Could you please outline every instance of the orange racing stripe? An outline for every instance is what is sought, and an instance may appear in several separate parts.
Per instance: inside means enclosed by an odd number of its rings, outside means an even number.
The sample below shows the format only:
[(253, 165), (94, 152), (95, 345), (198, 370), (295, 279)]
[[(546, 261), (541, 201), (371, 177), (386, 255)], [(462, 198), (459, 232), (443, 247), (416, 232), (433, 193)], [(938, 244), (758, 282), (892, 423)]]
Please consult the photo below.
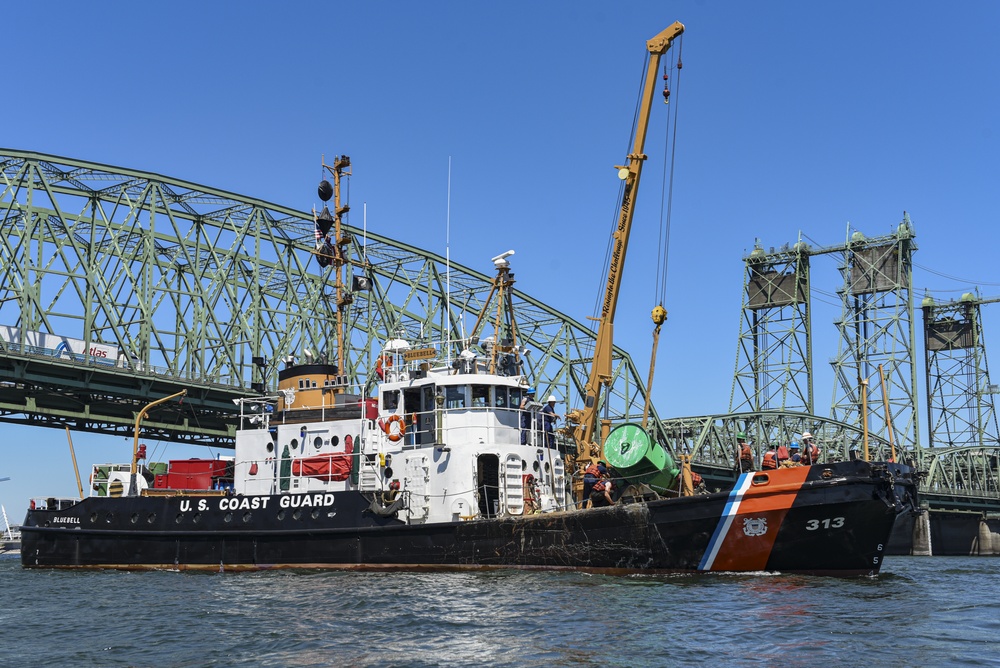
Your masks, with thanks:
[[(766, 484), (751, 484), (736, 507), (731, 512), (732, 520), (728, 527), (709, 570), (718, 571), (745, 570), (765, 570), (772, 549), (780, 527), (788, 511), (794, 502), (811, 467), (802, 466), (747, 474), (759, 481), (762, 475), (767, 477)], [(722, 516), (720, 523), (726, 522), (727, 518)]]

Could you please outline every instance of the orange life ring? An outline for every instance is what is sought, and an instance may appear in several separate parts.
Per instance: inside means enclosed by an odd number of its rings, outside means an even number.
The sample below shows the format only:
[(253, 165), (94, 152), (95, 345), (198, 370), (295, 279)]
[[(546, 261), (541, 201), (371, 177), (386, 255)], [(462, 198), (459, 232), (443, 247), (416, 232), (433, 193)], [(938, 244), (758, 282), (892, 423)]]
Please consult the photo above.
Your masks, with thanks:
[[(382, 425), (382, 428), (390, 441), (396, 442), (405, 436), (406, 430), (405, 419), (400, 415), (390, 415)], [(392, 424), (398, 424), (398, 431), (392, 431)]]

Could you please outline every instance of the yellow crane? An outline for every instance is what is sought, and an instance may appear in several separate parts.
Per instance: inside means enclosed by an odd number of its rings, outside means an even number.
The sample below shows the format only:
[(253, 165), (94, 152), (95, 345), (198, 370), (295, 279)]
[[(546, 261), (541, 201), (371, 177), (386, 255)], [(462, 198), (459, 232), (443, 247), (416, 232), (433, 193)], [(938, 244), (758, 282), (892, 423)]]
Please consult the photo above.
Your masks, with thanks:
[(669, 26), (646, 43), (650, 56), (644, 81), (643, 94), (636, 127), (633, 151), (628, 156), (628, 165), (616, 166), (619, 176), (625, 183), (604, 294), (591, 369), (585, 389), (585, 403), (583, 408), (567, 412), (567, 416), (577, 448), (576, 465), (582, 469), (601, 458), (601, 446), (610, 428), (610, 421), (602, 421), (600, 438), (596, 438), (600, 392), (610, 385), (612, 378), (613, 328), (622, 275), (643, 163), (648, 157), (643, 153), (661, 57), (669, 50), (674, 40), (684, 32), (684, 25), (678, 21)]

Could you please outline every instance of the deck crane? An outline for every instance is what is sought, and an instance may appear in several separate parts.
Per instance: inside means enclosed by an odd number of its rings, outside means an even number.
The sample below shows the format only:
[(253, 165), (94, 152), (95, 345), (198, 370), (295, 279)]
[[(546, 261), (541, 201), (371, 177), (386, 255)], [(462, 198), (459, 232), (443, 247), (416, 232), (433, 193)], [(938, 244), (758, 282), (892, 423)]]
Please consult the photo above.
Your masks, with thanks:
[(661, 57), (668, 51), (675, 39), (683, 33), (685, 25), (675, 22), (646, 43), (650, 56), (644, 81), (643, 94), (636, 126), (633, 151), (628, 156), (628, 165), (617, 166), (619, 178), (625, 182), (600, 316), (592, 365), (585, 389), (585, 406), (567, 413), (567, 423), (572, 426), (572, 434), (577, 447), (576, 462), (578, 467), (584, 468), (602, 457), (602, 444), (610, 427), (609, 421), (602, 421), (599, 441), (596, 437), (600, 391), (611, 384), (612, 376), (613, 333), (614, 319), (621, 283), (622, 270), (624, 265), (643, 163), (647, 157), (643, 152)]

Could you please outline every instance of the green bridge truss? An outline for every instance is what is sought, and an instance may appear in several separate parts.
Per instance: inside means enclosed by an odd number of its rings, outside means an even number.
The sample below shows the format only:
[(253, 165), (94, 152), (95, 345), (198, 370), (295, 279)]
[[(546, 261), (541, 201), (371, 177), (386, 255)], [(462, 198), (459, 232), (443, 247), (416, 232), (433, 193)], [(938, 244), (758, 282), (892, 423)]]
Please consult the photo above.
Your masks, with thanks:
[[(130, 433), (136, 411), (146, 402), (185, 387), (190, 391), (185, 406), (166, 408), (146, 424), (146, 433), (168, 439), (224, 446), (232, 443), (232, 398), (276, 387), (279, 366), (289, 355), (325, 354), (334, 339), (334, 274), (317, 263), (313, 217), (308, 213), (159, 175), (36, 153), (0, 149), (0, 336), (0, 415), (0, 419), (108, 433)], [(453, 263), (447, 269), (444, 257), (347, 226), (354, 274), (367, 276), (371, 288), (351, 295), (345, 374), (360, 392), (371, 384), (374, 356), (387, 339), (403, 336), (413, 342), (460, 339), (490, 295), (493, 277)], [(513, 296), (523, 345), (530, 349), (525, 368), (542, 394), (562, 394), (572, 406), (585, 383), (594, 344), (593, 331), (520, 291)], [(628, 354), (616, 350), (615, 379), (606, 403), (612, 420), (641, 416), (646, 391)], [(74, 340), (107, 356), (56, 354), (52, 336)], [(473, 260), (492, 270), (489, 248)]]

